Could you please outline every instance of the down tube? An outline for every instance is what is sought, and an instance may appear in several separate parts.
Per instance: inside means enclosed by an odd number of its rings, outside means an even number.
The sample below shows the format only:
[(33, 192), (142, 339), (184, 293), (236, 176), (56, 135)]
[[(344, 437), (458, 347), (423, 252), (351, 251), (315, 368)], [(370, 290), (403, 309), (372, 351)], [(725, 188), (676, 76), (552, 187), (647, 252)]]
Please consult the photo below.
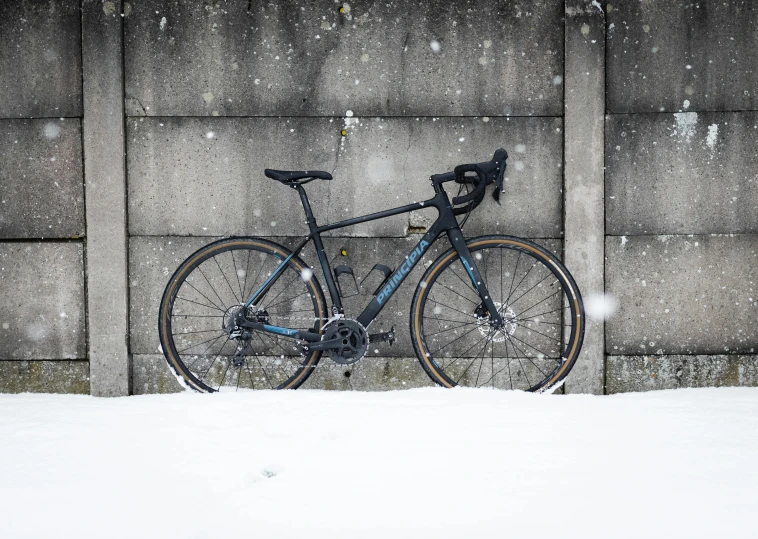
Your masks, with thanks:
[(437, 226), (433, 226), (421, 239), (415, 248), (407, 255), (402, 263), (394, 273), (389, 278), (384, 286), (359, 316), (356, 320), (366, 328), (370, 325), (405, 279), (411, 272), (415, 266), (423, 257), (423, 255), (439, 236), (441, 231), (437, 230)]

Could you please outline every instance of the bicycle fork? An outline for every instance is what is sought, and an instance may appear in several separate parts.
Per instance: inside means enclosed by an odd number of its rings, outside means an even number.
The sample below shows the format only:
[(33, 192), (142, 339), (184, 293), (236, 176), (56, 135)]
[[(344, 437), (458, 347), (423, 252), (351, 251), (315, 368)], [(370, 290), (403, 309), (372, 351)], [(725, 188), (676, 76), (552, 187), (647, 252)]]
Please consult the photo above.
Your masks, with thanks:
[(479, 272), (474, 259), (459, 228), (447, 230), (448, 237), (452, 245), (458, 254), (459, 258), (469, 277), (483, 304), (490, 316), (490, 320), (493, 327), (497, 329), (501, 329), (505, 326), (502, 318), (490, 295), (485, 283)]

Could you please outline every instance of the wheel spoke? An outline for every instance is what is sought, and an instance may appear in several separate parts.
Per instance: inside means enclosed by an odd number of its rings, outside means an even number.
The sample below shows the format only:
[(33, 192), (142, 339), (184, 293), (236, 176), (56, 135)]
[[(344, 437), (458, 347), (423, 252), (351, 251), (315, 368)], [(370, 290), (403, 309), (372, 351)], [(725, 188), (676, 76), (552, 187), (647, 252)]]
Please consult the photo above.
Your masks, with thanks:
[[(217, 256), (212, 257), (221, 274), (228, 286), (234, 300), (237, 300), (237, 297), (225, 273), (221, 267), (216, 257)], [(241, 299), (238, 300), (241, 302)]]
[(207, 343), (214, 340), (218, 340), (226, 335), (222, 334), (215, 338), (216, 339), (212, 338), (202, 342), (192, 345), (189, 347), (182, 350), (181, 350), (176, 351), (180, 354), (185, 351), (197, 346)]
[(461, 335), (455, 339), (444, 345), (440, 348), (432, 352), (433, 355), (450, 345), (464, 337), (469, 334), (479, 329), (478, 325), (474, 328)]
[[(216, 290), (211, 284), (207, 277), (203, 271), (201, 265), (201, 264), (196, 267), (203, 277), (208, 285), (217, 297), (222, 306), (224, 311), (229, 310), (225, 303)], [(187, 280), (186, 282), (192, 286)]]
[(426, 337), (430, 337), (436, 335), (457, 329), (467, 325), (475, 324), (477, 323), (464, 323), (457, 326), (439, 331), (430, 334), (426, 334)]
[(549, 273), (534, 285), (528, 290), (514, 300), (509, 302), (510, 304), (514, 304), (523, 297), (525, 296), (535, 288), (539, 286), (544, 280), (553, 275), (551, 274), (553, 273)]
[(447, 286), (442, 283), (440, 283), (441, 286), (457, 295), (463, 299), (473, 304), (473, 305), (477, 305), (480, 303), (478, 302), (472, 301), (472, 300), (464, 296), (455, 290)]
[(490, 344), (486, 336), (485, 338), (485, 343), (483, 348), (482, 349), (474, 358), (469, 364), (459, 378), (455, 381), (456, 385), (460, 382), (461, 378), (463, 378), (468, 371), (468, 370), (473, 364), (479, 356), (479, 354), (484, 352), (486, 349), (487, 344)]
[(458, 312), (465, 315), (469, 315), (469, 313), (464, 312), (449, 306), (438, 301), (430, 297), (430, 300), (440, 305), (456, 312)]
[(240, 293), (240, 302), (244, 302), (244, 296), (242, 286), (240, 279), (239, 270), (237, 269), (236, 262), (234, 256), (234, 250), (228, 251), (231, 255), (232, 260), (235, 274), (237, 279), (238, 286)]
[[(204, 298), (212, 305), (218, 310), (224, 312), (226, 311), (226, 307), (220, 307), (213, 301), (195, 287), (191, 282), (187, 281), (185, 281), (187, 285), (188, 285)], [(223, 306), (223, 301), (222, 304)]]
[[(524, 359), (525, 359), (532, 363), (535, 367), (536, 368), (544, 375), (542, 376), (547, 376), (547, 374), (542, 371), (531, 358), (525, 353), (523, 349), (522, 349), (516, 345), (516, 343), (511, 340), (511, 342), (514, 346), (515, 347), (524, 354)], [(532, 347), (523, 341), (519, 340), (521, 339), (515, 339), (517, 340), (523, 344), (525, 344), (528, 346)]]

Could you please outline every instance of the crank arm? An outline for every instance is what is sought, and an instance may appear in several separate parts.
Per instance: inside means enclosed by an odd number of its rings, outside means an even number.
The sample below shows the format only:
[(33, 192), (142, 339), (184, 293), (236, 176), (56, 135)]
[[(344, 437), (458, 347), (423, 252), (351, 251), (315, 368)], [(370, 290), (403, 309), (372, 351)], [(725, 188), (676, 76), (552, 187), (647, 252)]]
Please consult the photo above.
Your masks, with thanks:
[(334, 339), (317, 342), (313, 344), (304, 344), (300, 347), (303, 352), (308, 353), (312, 351), (321, 351), (326, 350), (337, 349), (343, 346), (343, 339), (340, 337)]

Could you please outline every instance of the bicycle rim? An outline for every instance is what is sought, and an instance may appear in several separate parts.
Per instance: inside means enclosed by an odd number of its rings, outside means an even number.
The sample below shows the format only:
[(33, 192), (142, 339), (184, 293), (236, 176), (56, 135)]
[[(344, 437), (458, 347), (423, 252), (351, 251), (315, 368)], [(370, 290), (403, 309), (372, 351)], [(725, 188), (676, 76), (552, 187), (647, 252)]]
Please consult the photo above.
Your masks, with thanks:
[(428, 269), (414, 297), (411, 312), (411, 329), (414, 348), (424, 369), (437, 384), (447, 387), (459, 385), (530, 391), (545, 391), (555, 387), (570, 371), (580, 351), (584, 330), (584, 314), (581, 297), (573, 278), (557, 258), (544, 248), (530, 241), (507, 236), (487, 236), (469, 240), (468, 244), (495, 305), (504, 323), (503, 327), (495, 329), (490, 323), (490, 317), (461, 264), (456, 252), (452, 249), (439, 257)]
[[(240, 310), (245, 309), (244, 304), (291, 252), (275, 243), (255, 238), (230, 238), (202, 247), (181, 264), (170, 280), (163, 295), (159, 316), (159, 333), (164, 355), (174, 371), (184, 379), (189, 387), (202, 392), (249, 389), (295, 389), (304, 382), (320, 359), (319, 351), (302, 356), (294, 339), (252, 330), (247, 339), (229, 337), (230, 322)], [(293, 257), (277, 281), (258, 304), (247, 308), (247, 318), (276, 326), (320, 332), (326, 316), (325, 302), (321, 288), (309, 267), (297, 257)]]

